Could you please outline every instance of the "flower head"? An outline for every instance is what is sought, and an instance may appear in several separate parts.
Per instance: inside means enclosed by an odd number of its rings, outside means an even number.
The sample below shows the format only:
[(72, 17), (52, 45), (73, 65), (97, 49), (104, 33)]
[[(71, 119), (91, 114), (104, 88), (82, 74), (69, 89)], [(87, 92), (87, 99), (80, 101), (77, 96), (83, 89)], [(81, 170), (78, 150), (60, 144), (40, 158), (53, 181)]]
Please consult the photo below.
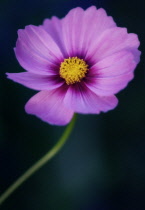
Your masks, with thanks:
[(52, 17), (52, 19), (45, 19), (43, 25), (39, 26), (27, 25), (24, 30), (18, 30), (18, 39), (16, 44), (15, 53), (20, 65), (27, 71), (22, 73), (7, 73), (8, 77), (14, 81), (33, 89), (40, 91), (29, 100), (25, 107), (26, 112), (34, 115), (51, 124), (64, 125), (70, 121), (74, 113), (94, 114), (98, 114), (102, 111), (105, 112), (115, 108), (118, 102), (115, 94), (127, 86), (128, 82), (133, 78), (133, 72), (139, 61), (140, 53), (138, 50), (139, 42), (137, 35), (132, 33), (128, 34), (125, 28), (117, 27), (112, 18), (107, 15), (104, 9), (97, 9), (94, 5), (85, 10), (79, 7), (71, 10), (64, 18), (60, 19), (56, 17)]

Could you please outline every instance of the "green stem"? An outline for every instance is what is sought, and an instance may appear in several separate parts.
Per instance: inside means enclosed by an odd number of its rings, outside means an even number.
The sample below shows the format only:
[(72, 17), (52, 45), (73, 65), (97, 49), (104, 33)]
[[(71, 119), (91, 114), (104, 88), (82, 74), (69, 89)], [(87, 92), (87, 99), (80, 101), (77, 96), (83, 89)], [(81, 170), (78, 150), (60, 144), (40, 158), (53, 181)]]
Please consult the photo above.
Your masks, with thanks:
[(18, 188), (29, 178), (38, 170), (44, 165), (58, 153), (65, 143), (69, 136), (70, 135), (75, 123), (76, 117), (75, 115), (70, 123), (66, 128), (64, 132), (58, 141), (54, 146), (54, 147), (32, 166), (21, 176), (0, 196), (0, 205)]

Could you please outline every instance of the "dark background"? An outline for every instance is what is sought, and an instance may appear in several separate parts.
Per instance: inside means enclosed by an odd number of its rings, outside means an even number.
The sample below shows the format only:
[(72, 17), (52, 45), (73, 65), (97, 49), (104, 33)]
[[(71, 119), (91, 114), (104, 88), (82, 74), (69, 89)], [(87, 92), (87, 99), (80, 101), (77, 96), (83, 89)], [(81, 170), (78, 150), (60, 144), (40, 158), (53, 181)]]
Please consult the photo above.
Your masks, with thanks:
[(1, 70), (0, 77), (0, 194), (29, 167), (53, 146), (65, 128), (63, 127), (52, 126), (43, 122), (35, 117), (25, 113), (24, 106), (27, 101), (35, 92), (18, 84), (6, 79), (5, 72), (21, 72), (22, 70), (16, 59), (13, 51), (17, 38), (17, 30), (31, 24), (36, 25), (40, 25), (45, 18), (49, 18), (54, 15), (60, 17), (64, 17), (71, 8), (78, 6), (85, 8), (95, 4), (98, 8), (103, 7), (114, 19), (118, 26), (123, 27), (127, 27), (129, 32), (138, 34), (141, 44), (140, 49), (142, 52), (141, 61), (136, 69), (134, 80), (129, 83), (128, 87), (117, 95), (119, 99), (119, 104), (116, 109), (105, 114), (95, 115), (78, 115), (76, 126), (69, 140), (60, 153), (18, 189), (0, 208), (4, 210), (67, 210), (145, 210), (145, 110), (144, 65), (145, 57), (143, 52), (145, 43), (145, 0), (81, 0), (18, 0), (0, 0), (0, 66)]

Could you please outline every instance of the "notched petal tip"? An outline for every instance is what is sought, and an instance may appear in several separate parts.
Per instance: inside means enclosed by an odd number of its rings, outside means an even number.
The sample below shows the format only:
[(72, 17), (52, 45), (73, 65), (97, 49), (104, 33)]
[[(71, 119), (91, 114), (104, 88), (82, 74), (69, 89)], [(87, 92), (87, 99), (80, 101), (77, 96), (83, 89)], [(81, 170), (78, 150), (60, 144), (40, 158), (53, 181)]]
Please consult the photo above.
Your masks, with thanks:
[(25, 30), (23, 29), (18, 29), (17, 32), (18, 36)]
[(134, 43), (134, 45), (137, 49), (140, 45), (139, 36), (137, 34), (133, 33), (129, 33), (128, 35), (130, 36), (130, 39), (132, 43), (132, 46)]
[(8, 72), (5, 73), (7, 78), (10, 79), (10, 74), (12, 73), (6, 73)]
[(17, 76), (14, 76), (21, 73), (5, 73), (7, 78), (7, 79), (14, 80), (12, 81), (17, 82), (15, 77)]
[(93, 5), (89, 7), (84, 11), (92, 10), (93, 12), (93, 10), (97, 10), (97, 7), (94, 5)]

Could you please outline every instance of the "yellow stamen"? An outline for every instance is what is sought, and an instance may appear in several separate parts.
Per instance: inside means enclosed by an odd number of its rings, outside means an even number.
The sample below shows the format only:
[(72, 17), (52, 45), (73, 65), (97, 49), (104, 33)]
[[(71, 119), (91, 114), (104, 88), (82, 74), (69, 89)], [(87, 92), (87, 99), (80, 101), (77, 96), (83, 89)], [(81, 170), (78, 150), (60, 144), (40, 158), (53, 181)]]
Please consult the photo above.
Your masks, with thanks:
[(63, 59), (65, 60), (61, 63), (60, 68), (60, 77), (64, 79), (65, 79), (66, 83), (69, 85), (79, 82), (85, 77), (88, 70), (89, 70), (88, 67), (87, 63), (84, 60), (77, 57), (70, 57), (67, 59)]

